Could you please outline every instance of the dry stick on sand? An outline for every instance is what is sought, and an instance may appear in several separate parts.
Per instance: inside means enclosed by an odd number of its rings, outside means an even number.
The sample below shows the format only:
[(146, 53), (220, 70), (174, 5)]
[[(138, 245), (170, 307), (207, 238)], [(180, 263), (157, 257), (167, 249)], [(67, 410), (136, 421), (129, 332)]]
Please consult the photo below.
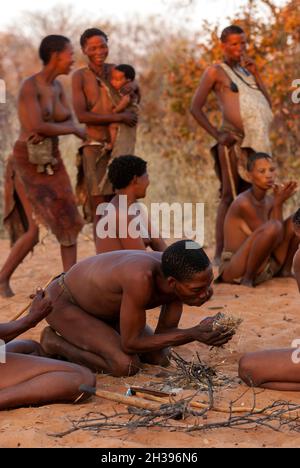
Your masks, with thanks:
[[(21, 317), (30, 307), (33, 301), (31, 300), (26, 306), (25, 308), (24, 308), (17, 314), (12, 318), (11, 322), (15, 321)], [(42, 289), (45, 290), (49, 285), (57, 276), (53, 276), (55, 277), (51, 277), (51, 278)]]
[[(300, 405), (286, 401), (276, 401), (263, 408), (256, 408), (256, 399), (257, 393), (252, 385), (253, 397), (253, 407), (233, 407), (250, 390), (249, 388), (235, 400), (230, 402), (228, 408), (211, 406), (211, 404), (199, 403), (199, 407), (206, 406), (199, 412), (192, 411), (190, 404), (195, 396), (171, 402), (157, 406), (158, 400), (162, 392), (153, 391), (156, 403), (153, 410), (149, 410), (149, 406), (145, 407), (145, 396), (152, 394), (152, 389), (143, 389), (146, 394), (142, 392), (140, 387), (132, 387), (140, 391), (142, 398), (137, 406), (138, 397), (128, 397), (118, 394), (112, 394), (106, 391), (97, 390), (92, 387), (81, 386), (79, 390), (115, 401), (125, 403), (128, 407), (128, 411), (131, 416), (127, 422), (120, 421), (120, 417), (126, 417), (129, 413), (117, 413), (109, 415), (93, 412), (88, 414), (76, 421), (71, 421), (73, 427), (65, 432), (49, 435), (55, 437), (62, 437), (79, 430), (90, 430), (100, 432), (106, 430), (122, 429), (127, 430), (135, 430), (139, 428), (161, 428), (173, 431), (181, 431), (188, 432), (210, 430), (214, 429), (242, 427), (249, 428), (265, 427), (278, 432), (282, 427), (286, 427), (290, 430), (300, 432), (300, 419), (298, 415), (300, 411)], [(228, 413), (228, 418), (222, 421), (213, 421), (209, 423), (181, 425), (174, 420), (179, 419), (185, 419), (190, 416), (198, 418), (207, 416), (209, 410)], [(233, 415), (236, 411), (245, 413), (240, 415)], [(291, 415), (296, 411), (296, 416)]]
[(76, 431), (81, 430), (90, 430), (98, 433), (107, 430), (135, 430), (139, 428), (159, 428), (185, 432), (204, 431), (215, 429), (226, 428), (244, 427), (248, 429), (260, 427), (265, 427), (278, 432), (282, 427), (286, 427), (290, 430), (300, 432), (300, 420), (297, 415), (296, 417), (287, 416), (292, 411), (300, 410), (300, 405), (295, 404), (283, 401), (277, 401), (262, 409), (261, 414), (250, 412), (243, 415), (235, 416), (229, 410), (229, 416), (226, 420), (200, 424), (199, 423), (182, 425), (178, 423), (170, 422), (170, 419), (175, 419), (178, 414), (183, 415), (200, 417), (207, 414), (208, 410), (203, 410), (202, 413), (194, 413), (188, 409), (188, 401), (183, 400), (172, 405), (162, 405), (158, 411), (147, 411), (131, 407), (127, 409), (132, 416), (128, 421), (121, 422), (119, 418), (129, 416), (125, 413), (117, 413), (110, 415), (106, 415), (102, 413), (89, 413), (78, 420), (70, 421), (73, 427), (65, 432), (53, 434), (47, 434), (53, 437), (63, 437)]
[[(232, 406), (228, 407), (222, 406), (214, 406), (210, 408), (208, 403), (203, 403), (196, 401), (191, 400), (189, 403), (190, 407), (209, 410), (213, 412), (219, 412), (228, 414), (235, 413), (242, 413), (261, 414), (272, 415), (273, 411), (262, 408), (244, 407), (243, 406), (237, 407)], [(165, 394), (165, 396), (161, 396), (153, 395), (151, 389), (145, 389), (141, 387), (130, 387), (132, 395), (153, 401), (159, 402), (162, 404), (172, 404), (171, 397), (172, 395)], [(289, 420), (293, 419), (291, 416), (283, 414), (281, 418)], [(298, 410), (299, 412), (299, 408), (294, 409), (296, 410), (291, 409), (290, 412)]]

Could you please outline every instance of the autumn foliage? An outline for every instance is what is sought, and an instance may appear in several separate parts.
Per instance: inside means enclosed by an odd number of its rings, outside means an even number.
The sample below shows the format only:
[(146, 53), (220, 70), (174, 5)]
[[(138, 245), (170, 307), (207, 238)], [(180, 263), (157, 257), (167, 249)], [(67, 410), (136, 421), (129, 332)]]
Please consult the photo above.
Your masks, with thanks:
[[(219, 38), (222, 28), (219, 24), (201, 23), (196, 34), (183, 27), (177, 30), (166, 27), (163, 18), (153, 18), (146, 23), (113, 24), (93, 19), (93, 25), (89, 19), (72, 16), (72, 6), (68, 11), (57, 8), (49, 14), (31, 14), (24, 23), (27, 27), (26, 32), (22, 27), (0, 33), (0, 77), (7, 82), (8, 100), (5, 112), (0, 113), (1, 138), (0, 143), (2, 160), (7, 155), (17, 134), (16, 97), (22, 79), (37, 71), (40, 65), (37, 55), (38, 43), (42, 37), (54, 31), (70, 37), (76, 48), (77, 67), (84, 63), (78, 44), (80, 35), (86, 27), (97, 26), (109, 33), (110, 60), (116, 63), (132, 63), (137, 70), (143, 96), (138, 137), (137, 153), (149, 161), (150, 176), (152, 180), (148, 199), (159, 201), (206, 201), (206, 216), (209, 221), (208, 238), (213, 238), (214, 220), (218, 199), (218, 183), (214, 173), (209, 148), (212, 143), (212, 138), (196, 124), (189, 111), (192, 98), (203, 72), (209, 64), (222, 60)], [(300, 78), (300, 0), (288, 0), (284, 6), (278, 7), (273, 0), (248, 0), (247, 5), (228, 20), (227, 24), (240, 24), (248, 35), (248, 53), (257, 63), (272, 99), (275, 118), (271, 136), (274, 154), (281, 168), (281, 177), (292, 177), (297, 179), (300, 174), (300, 102), (300, 84), (293, 87), (293, 82)], [(74, 175), (75, 146), (72, 137), (66, 140), (64, 155), (70, 174)], [(205, 107), (212, 123), (219, 126), (220, 114), (215, 97), (211, 95)], [(70, 77), (65, 77), (63, 81), (70, 97)], [(294, 199), (295, 207), (299, 200)], [(296, 99), (292, 100), (293, 91)]]
[[(300, 168), (300, 103), (292, 102), (292, 94), (295, 89), (292, 85), (293, 81), (300, 78), (300, 0), (292, 0), (281, 8), (276, 7), (271, 0), (253, 1), (248, 2), (247, 7), (234, 18), (230, 18), (230, 22), (242, 26), (248, 37), (248, 53), (257, 63), (271, 96), (275, 118), (271, 136), (273, 144), (274, 155), (278, 158), (281, 163), (289, 160), (289, 165), (295, 168)], [(164, 88), (161, 98), (164, 102), (163, 108), (149, 109), (154, 123), (158, 112), (162, 114), (165, 129), (168, 129), (170, 140), (177, 143), (194, 140), (194, 156), (202, 154), (204, 149), (209, 143), (210, 137), (197, 127), (190, 117), (189, 110), (192, 97), (202, 74), (208, 65), (222, 60), (222, 54), (219, 41), (220, 27), (213, 27), (206, 22), (201, 29), (201, 33), (195, 37), (178, 40), (176, 52), (172, 58), (167, 60), (163, 68)], [(206, 108), (212, 122), (216, 124), (220, 121), (220, 115), (215, 98), (211, 97), (208, 102)], [(151, 72), (142, 78), (146, 86), (151, 79)], [(258, 6), (264, 7), (265, 14), (261, 16), (258, 11)], [(165, 150), (166, 157), (171, 152), (170, 148)], [(159, 122), (160, 128), (162, 122), (160, 117)], [(300, 90), (297, 97), (300, 98)]]

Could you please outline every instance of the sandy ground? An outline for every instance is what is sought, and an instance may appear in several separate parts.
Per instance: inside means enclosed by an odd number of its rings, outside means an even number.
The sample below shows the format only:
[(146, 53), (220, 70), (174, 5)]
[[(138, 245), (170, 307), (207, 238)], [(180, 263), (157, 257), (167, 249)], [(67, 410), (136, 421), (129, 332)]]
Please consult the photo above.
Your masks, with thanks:
[[(136, 431), (113, 430), (97, 433), (86, 431), (79, 431), (62, 438), (54, 437), (52, 434), (70, 429), (71, 425), (70, 420), (80, 418), (90, 412), (100, 412), (111, 415), (114, 411), (120, 413), (126, 411), (125, 406), (94, 397), (88, 402), (81, 405), (51, 405), (39, 408), (20, 409), (0, 412), (0, 447), (132, 447), (190, 447), (296, 447), (300, 445), (300, 434), (286, 430), (278, 433), (267, 428), (258, 427), (253, 429), (231, 429), (225, 428), (210, 431), (186, 433), (156, 428), (134, 430)], [(216, 353), (204, 345), (193, 343), (179, 347), (175, 350), (188, 360), (198, 351), (206, 364), (219, 364), (223, 372), (230, 376), (236, 376), (238, 359), (246, 351), (253, 351), (265, 348), (289, 347), (294, 339), (300, 336), (300, 323), (299, 319), (300, 299), (294, 279), (275, 279), (264, 285), (252, 290), (238, 286), (216, 285), (213, 299), (200, 309), (186, 307), (180, 324), (183, 329), (192, 326), (206, 316), (216, 313), (217, 309), (240, 316), (244, 319), (238, 333), (231, 343)], [(47, 237), (44, 244), (37, 247), (34, 254), (26, 259), (13, 276), (12, 287), (16, 294), (12, 299), (0, 299), (1, 323), (8, 321), (28, 302), (28, 296), (38, 286), (44, 285), (52, 275), (58, 274), (61, 270), (58, 245), (52, 237)], [(137, 376), (119, 379), (101, 375), (97, 379), (98, 388), (125, 393), (129, 385), (146, 385), (154, 379), (159, 370), (153, 366), (149, 366)], [(257, 406), (264, 406), (276, 400), (287, 400), (300, 404), (300, 395), (296, 393), (263, 391), (257, 397)], [(216, 391), (215, 398), (217, 403), (227, 405), (245, 392), (246, 386), (237, 383), (233, 388)], [(82, 234), (79, 245), (79, 259), (93, 254), (93, 244)], [(8, 240), (0, 240), (0, 264), (2, 264), (9, 250)], [(45, 323), (42, 324), (22, 336), (38, 340)], [(240, 398), (239, 405), (247, 405), (252, 403), (252, 391)], [(222, 419), (227, 416), (211, 413), (204, 423)], [(154, 310), (149, 313), (149, 323), (153, 325), (160, 311)], [(181, 424), (190, 424), (194, 422), (188, 419)], [(204, 393), (200, 398), (206, 398)]]

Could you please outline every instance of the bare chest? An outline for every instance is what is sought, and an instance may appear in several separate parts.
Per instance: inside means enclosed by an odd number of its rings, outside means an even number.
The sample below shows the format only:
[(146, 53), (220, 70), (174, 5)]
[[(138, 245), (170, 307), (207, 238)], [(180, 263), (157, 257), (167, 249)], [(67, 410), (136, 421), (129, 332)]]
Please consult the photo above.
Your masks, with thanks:
[(44, 121), (53, 121), (58, 122), (67, 120), (70, 116), (69, 108), (68, 110), (61, 101), (60, 94), (59, 90), (54, 87), (55, 86), (51, 87), (39, 85), (37, 88), (37, 92), (38, 100), (40, 104), (42, 115)]

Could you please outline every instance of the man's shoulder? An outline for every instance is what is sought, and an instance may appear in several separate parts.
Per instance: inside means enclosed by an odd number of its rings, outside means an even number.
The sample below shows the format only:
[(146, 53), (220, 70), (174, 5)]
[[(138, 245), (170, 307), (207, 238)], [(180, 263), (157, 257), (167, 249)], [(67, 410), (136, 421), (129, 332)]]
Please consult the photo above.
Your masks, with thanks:
[(124, 280), (129, 282), (130, 285), (135, 289), (138, 285), (146, 287), (148, 285), (150, 286), (153, 282), (154, 277), (160, 267), (161, 263), (161, 252), (148, 252), (140, 250), (142, 251), (124, 251), (124, 253), (128, 252), (129, 254), (128, 259), (124, 260), (124, 267), (125, 274), (130, 268), (130, 277), (126, 273), (124, 276)]
[(224, 73), (224, 72), (221, 66), (221, 64), (219, 61), (218, 63), (214, 63), (210, 65), (206, 68), (204, 72), (204, 76), (205, 76), (211, 80), (216, 81), (221, 80)]

